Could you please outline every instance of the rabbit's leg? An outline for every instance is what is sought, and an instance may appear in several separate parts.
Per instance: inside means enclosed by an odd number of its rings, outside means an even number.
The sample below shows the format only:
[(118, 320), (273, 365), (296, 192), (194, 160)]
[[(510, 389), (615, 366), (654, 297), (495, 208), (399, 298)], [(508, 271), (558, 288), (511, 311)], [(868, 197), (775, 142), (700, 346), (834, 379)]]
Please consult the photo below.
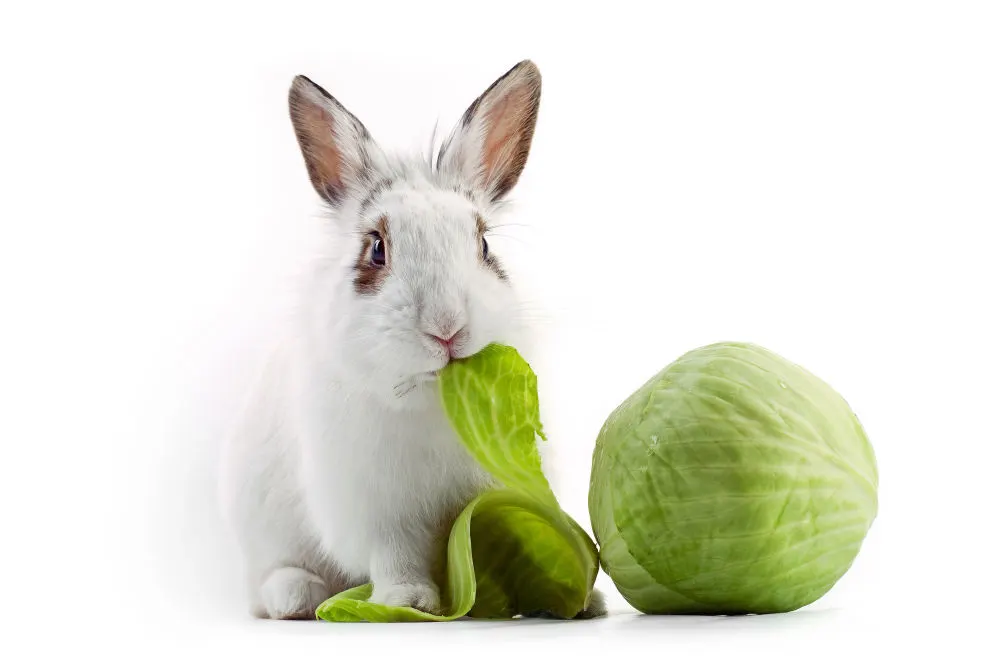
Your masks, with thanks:
[(392, 606), (410, 606), (429, 613), (440, 613), (440, 591), (431, 577), (435, 537), (429, 530), (414, 530), (410, 529), (382, 540), (374, 550), (372, 558), (371, 577), (373, 584), (372, 602)]
[(251, 611), (256, 617), (285, 620), (316, 619), (315, 610), (325, 600), (354, 584), (327, 555), (320, 552), (313, 538), (287, 533), (293, 526), (289, 524), (281, 526), (286, 533), (282, 535), (272, 527), (268, 528), (261, 522), (261, 529), (257, 529), (253, 545), (246, 544), (247, 556)]
[(279, 620), (314, 620), (316, 608), (333, 594), (323, 579), (312, 573), (297, 567), (280, 567), (270, 572), (263, 581), (259, 589), (261, 611), (260, 616)]

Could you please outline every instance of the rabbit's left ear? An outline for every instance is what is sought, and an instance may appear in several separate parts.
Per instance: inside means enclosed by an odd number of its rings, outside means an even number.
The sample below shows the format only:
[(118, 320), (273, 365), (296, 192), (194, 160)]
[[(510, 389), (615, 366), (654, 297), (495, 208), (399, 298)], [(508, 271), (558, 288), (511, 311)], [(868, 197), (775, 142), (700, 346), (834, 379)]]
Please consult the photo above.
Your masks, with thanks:
[(541, 90), (541, 74), (533, 62), (526, 60), (518, 64), (495, 82), (468, 108), (458, 126), (441, 148), (437, 161), (437, 168), (458, 174), (477, 188), (485, 191), (492, 200), (500, 200), (515, 185), (525, 165), (529, 152), (537, 119)]

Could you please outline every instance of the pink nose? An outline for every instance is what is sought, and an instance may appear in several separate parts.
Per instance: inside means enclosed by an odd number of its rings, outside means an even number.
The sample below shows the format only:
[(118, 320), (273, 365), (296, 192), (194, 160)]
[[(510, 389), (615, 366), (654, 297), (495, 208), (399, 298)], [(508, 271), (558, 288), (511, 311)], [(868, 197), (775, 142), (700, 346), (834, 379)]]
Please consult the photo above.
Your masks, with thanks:
[(462, 333), (462, 329), (459, 329), (446, 338), (444, 338), (433, 333), (427, 332), (427, 335), (431, 337), (434, 341), (441, 345), (450, 356), (454, 356), (456, 343)]

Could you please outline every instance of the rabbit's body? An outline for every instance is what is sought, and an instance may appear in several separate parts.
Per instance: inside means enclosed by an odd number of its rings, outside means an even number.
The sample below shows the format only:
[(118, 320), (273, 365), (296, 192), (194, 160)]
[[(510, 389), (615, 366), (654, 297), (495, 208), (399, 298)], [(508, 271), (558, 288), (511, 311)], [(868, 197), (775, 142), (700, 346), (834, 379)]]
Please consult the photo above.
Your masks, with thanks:
[[(320, 601), (345, 588), (370, 579), (378, 563), (391, 565), (399, 553), (402, 566), (383, 568), (399, 580), (388, 589), (416, 592), (431, 568), (425, 563), (434, 557), (449, 520), (490, 481), (457, 440), (438, 406), (371, 409), (380, 402), (362, 391), (298, 368), (293, 360), (309, 361), (284, 348), (268, 365), (231, 447), (226, 494), (231, 519), (247, 557), (252, 611), (262, 617), (310, 617)], [(322, 580), (311, 596), (293, 585), (315, 583), (304, 573), (269, 600), (258, 592), (273, 571), (291, 567), (302, 569)], [(390, 601), (393, 596), (380, 589), (378, 601)], [(419, 605), (432, 609), (434, 596), (430, 596)], [(307, 600), (288, 599), (288, 593), (304, 596)], [(406, 603), (416, 594), (397, 596)]]
[(265, 367), (225, 454), (221, 493), (223, 506), (244, 554), (251, 605), (255, 614), (273, 618), (311, 618), (320, 601), (352, 585), (373, 580), (375, 602), (437, 610), (440, 601), (432, 566), (451, 520), (490, 480), (459, 443), (439, 403), (435, 374), (453, 358), (470, 356), (492, 342), (515, 342), (516, 301), (508, 280), (484, 239), (501, 201), (521, 172), (532, 137), (540, 92), (540, 77), (532, 63), (524, 62), (509, 72), (475, 101), (441, 151), (436, 165), (389, 157), (379, 149), (362, 125), (327, 93), (304, 78), (297, 78), (290, 94), (292, 117), (314, 187), (334, 211), (329, 237), (302, 295), (301, 308), (288, 336)]

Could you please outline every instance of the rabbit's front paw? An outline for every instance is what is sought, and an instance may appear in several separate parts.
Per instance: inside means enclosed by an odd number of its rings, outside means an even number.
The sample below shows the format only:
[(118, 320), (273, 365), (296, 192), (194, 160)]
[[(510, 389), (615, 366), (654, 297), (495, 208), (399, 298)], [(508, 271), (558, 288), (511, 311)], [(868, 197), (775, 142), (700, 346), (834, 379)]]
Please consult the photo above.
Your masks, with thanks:
[(272, 571), (262, 585), (260, 591), (264, 610), (268, 618), (282, 620), (314, 620), (316, 608), (332, 594), (322, 579), (303, 569), (292, 567), (284, 567)]
[(388, 583), (380, 585), (376, 582), (370, 602), (391, 606), (409, 606), (428, 613), (438, 614), (440, 610), (440, 598), (438, 589), (431, 583)]

